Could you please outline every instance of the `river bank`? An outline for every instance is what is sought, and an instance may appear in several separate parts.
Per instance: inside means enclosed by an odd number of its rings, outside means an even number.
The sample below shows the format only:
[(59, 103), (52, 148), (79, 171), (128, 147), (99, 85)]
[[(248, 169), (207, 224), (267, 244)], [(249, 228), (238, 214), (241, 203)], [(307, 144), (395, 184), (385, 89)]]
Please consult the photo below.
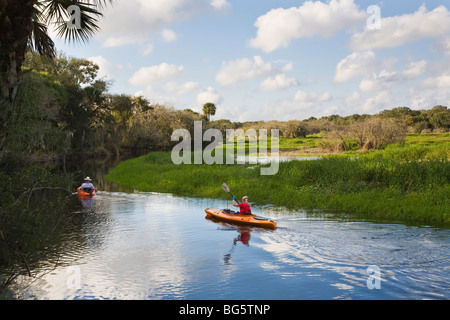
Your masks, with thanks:
[(147, 192), (164, 192), (179, 195), (226, 199), (229, 195), (224, 193), (219, 186), (225, 181), (236, 196), (248, 195), (251, 202), (260, 205), (267, 204), (284, 206), (290, 208), (319, 209), (329, 211), (360, 215), (371, 218), (395, 220), (410, 223), (441, 225), (450, 225), (450, 204), (448, 198), (450, 191), (450, 169), (448, 160), (435, 158), (424, 161), (420, 159), (406, 160), (378, 157), (364, 157), (357, 159), (336, 157), (310, 161), (301, 161), (279, 162), (279, 172), (273, 176), (262, 176), (257, 168), (263, 165), (192, 165), (184, 164), (178, 165), (172, 164), (170, 152), (153, 152), (141, 157), (122, 162), (109, 173), (106, 178), (122, 187)]

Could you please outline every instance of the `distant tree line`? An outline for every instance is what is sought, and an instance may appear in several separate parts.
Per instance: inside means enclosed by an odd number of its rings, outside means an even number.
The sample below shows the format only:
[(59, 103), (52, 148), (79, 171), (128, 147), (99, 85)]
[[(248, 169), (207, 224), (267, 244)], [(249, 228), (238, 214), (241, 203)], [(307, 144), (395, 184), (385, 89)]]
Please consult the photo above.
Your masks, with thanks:
[(171, 145), (171, 133), (178, 128), (193, 128), (194, 121), (208, 121), (207, 116), (188, 110), (182, 111), (156, 104), (152, 104), (144, 97), (125, 94), (113, 94), (109, 92), (110, 82), (98, 78), (99, 67), (89, 60), (68, 57), (60, 53), (53, 59), (34, 53), (28, 52), (23, 63), (23, 73), (21, 77), (15, 107), (7, 111), (6, 117), (4, 150), (6, 154), (22, 155), (31, 154), (65, 155), (72, 154), (118, 154), (122, 152), (131, 152), (168, 149)]
[(305, 137), (312, 134), (320, 134), (326, 138), (322, 146), (329, 149), (344, 150), (364, 148), (368, 149), (377, 148), (384, 144), (403, 140), (405, 133), (446, 132), (450, 130), (450, 110), (444, 106), (436, 106), (428, 110), (412, 110), (407, 107), (399, 107), (381, 112), (375, 115), (357, 114), (346, 116), (333, 115), (319, 118), (312, 117), (305, 120), (234, 122), (223, 120), (210, 121), (210, 116), (215, 114), (217, 108), (211, 103), (206, 103), (203, 107), (203, 115), (190, 109), (178, 110), (163, 105), (153, 104), (144, 97), (125, 94), (113, 94), (109, 92), (110, 82), (98, 78), (99, 67), (92, 61), (70, 57), (59, 53), (52, 59), (44, 55), (28, 52), (22, 67), (23, 73), (20, 79), (15, 108), (7, 110), (3, 135), (5, 139), (4, 150), (6, 154), (50, 155), (87, 154), (118, 155), (125, 152), (142, 153), (154, 150), (170, 150), (176, 142), (171, 141), (171, 134), (175, 129), (186, 128), (193, 133), (194, 121), (202, 121), (204, 130), (212, 127), (220, 129), (225, 134), (227, 129), (267, 129), (270, 135), (270, 129), (279, 129), (281, 137), (288, 138)]
[(234, 128), (239, 127), (244, 129), (249, 128), (266, 128), (270, 135), (270, 129), (279, 129), (280, 138), (299, 138), (317, 134), (325, 137), (321, 144), (321, 148), (337, 151), (378, 149), (384, 145), (396, 142), (402, 142), (407, 133), (441, 133), (450, 131), (450, 110), (445, 106), (439, 105), (427, 110), (412, 110), (407, 107), (399, 107), (382, 111), (376, 115), (362, 114), (355, 114), (348, 116), (331, 115), (319, 118), (311, 117), (305, 120), (275, 121), (267, 121), (236, 123), (232, 123), (226, 120), (216, 121), (212, 124), (222, 128)]

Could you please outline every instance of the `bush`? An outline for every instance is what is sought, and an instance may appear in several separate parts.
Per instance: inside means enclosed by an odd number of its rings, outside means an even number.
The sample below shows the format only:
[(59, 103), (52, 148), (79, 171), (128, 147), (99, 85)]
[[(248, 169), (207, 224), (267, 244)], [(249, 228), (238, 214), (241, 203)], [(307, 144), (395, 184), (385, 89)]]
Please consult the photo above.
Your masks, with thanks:
[(325, 139), (321, 146), (326, 149), (336, 151), (346, 151), (362, 149), (366, 151), (372, 149), (379, 149), (388, 144), (395, 143), (403, 143), (406, 133), (406, 128), (395, 121), (391, 119), (384, 119), (377, 117), (372, 117), (364, 120), (359, 120), (347, 125), (342, 125), (337, 128), (336, 129), (325, 134)]

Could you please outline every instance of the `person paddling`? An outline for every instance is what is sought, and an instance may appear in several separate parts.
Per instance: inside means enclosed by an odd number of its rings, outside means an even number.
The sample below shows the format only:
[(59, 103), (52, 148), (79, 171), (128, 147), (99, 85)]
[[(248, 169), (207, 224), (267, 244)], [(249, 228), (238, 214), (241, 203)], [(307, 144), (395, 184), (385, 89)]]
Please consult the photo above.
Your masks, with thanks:
[(251, 215), (251, 208), (249, 204), (248, 203), (248, 196), (244, 196), (242, 199), (242, 203), (237, 203), (235, 200), (235, 196), (233, 196), (233, 206), (241, 208), (240, 209), (239, 215)]
[(95, 188), (91, 181), (93, 180), (89, 177), (89, 176), (84, 179), (86, 181), (81, 185), (81, 189), (85, 192), (89, 193), (92, 197), (92, 194), (95, 189)]

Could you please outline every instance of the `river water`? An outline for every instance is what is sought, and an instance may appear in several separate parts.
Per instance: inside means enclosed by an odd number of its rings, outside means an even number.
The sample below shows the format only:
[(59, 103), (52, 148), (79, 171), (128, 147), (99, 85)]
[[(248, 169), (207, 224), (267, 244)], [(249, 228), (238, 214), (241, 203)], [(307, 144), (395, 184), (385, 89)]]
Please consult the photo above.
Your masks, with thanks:
[(168, 194), (107, 191), (100, 191), (93, 199), (77, 203), (76, 214), (70, 231), (66, 234), (56, 268), (20, 290), (19, 296), (24, 299), (278, 299), (450, 299), (450, 230), (446, 229), (362, 220), (323, 213), (309, 213), (299, 210), (289, 210), (279, 207), (252, 205), (252, 210), (258, 214), (276, 219), (279, 225), (276, 230), (238, 227), (205, 219), (204, 208), (231, 208), (231, 201), (198, 198), (178, 197)]

